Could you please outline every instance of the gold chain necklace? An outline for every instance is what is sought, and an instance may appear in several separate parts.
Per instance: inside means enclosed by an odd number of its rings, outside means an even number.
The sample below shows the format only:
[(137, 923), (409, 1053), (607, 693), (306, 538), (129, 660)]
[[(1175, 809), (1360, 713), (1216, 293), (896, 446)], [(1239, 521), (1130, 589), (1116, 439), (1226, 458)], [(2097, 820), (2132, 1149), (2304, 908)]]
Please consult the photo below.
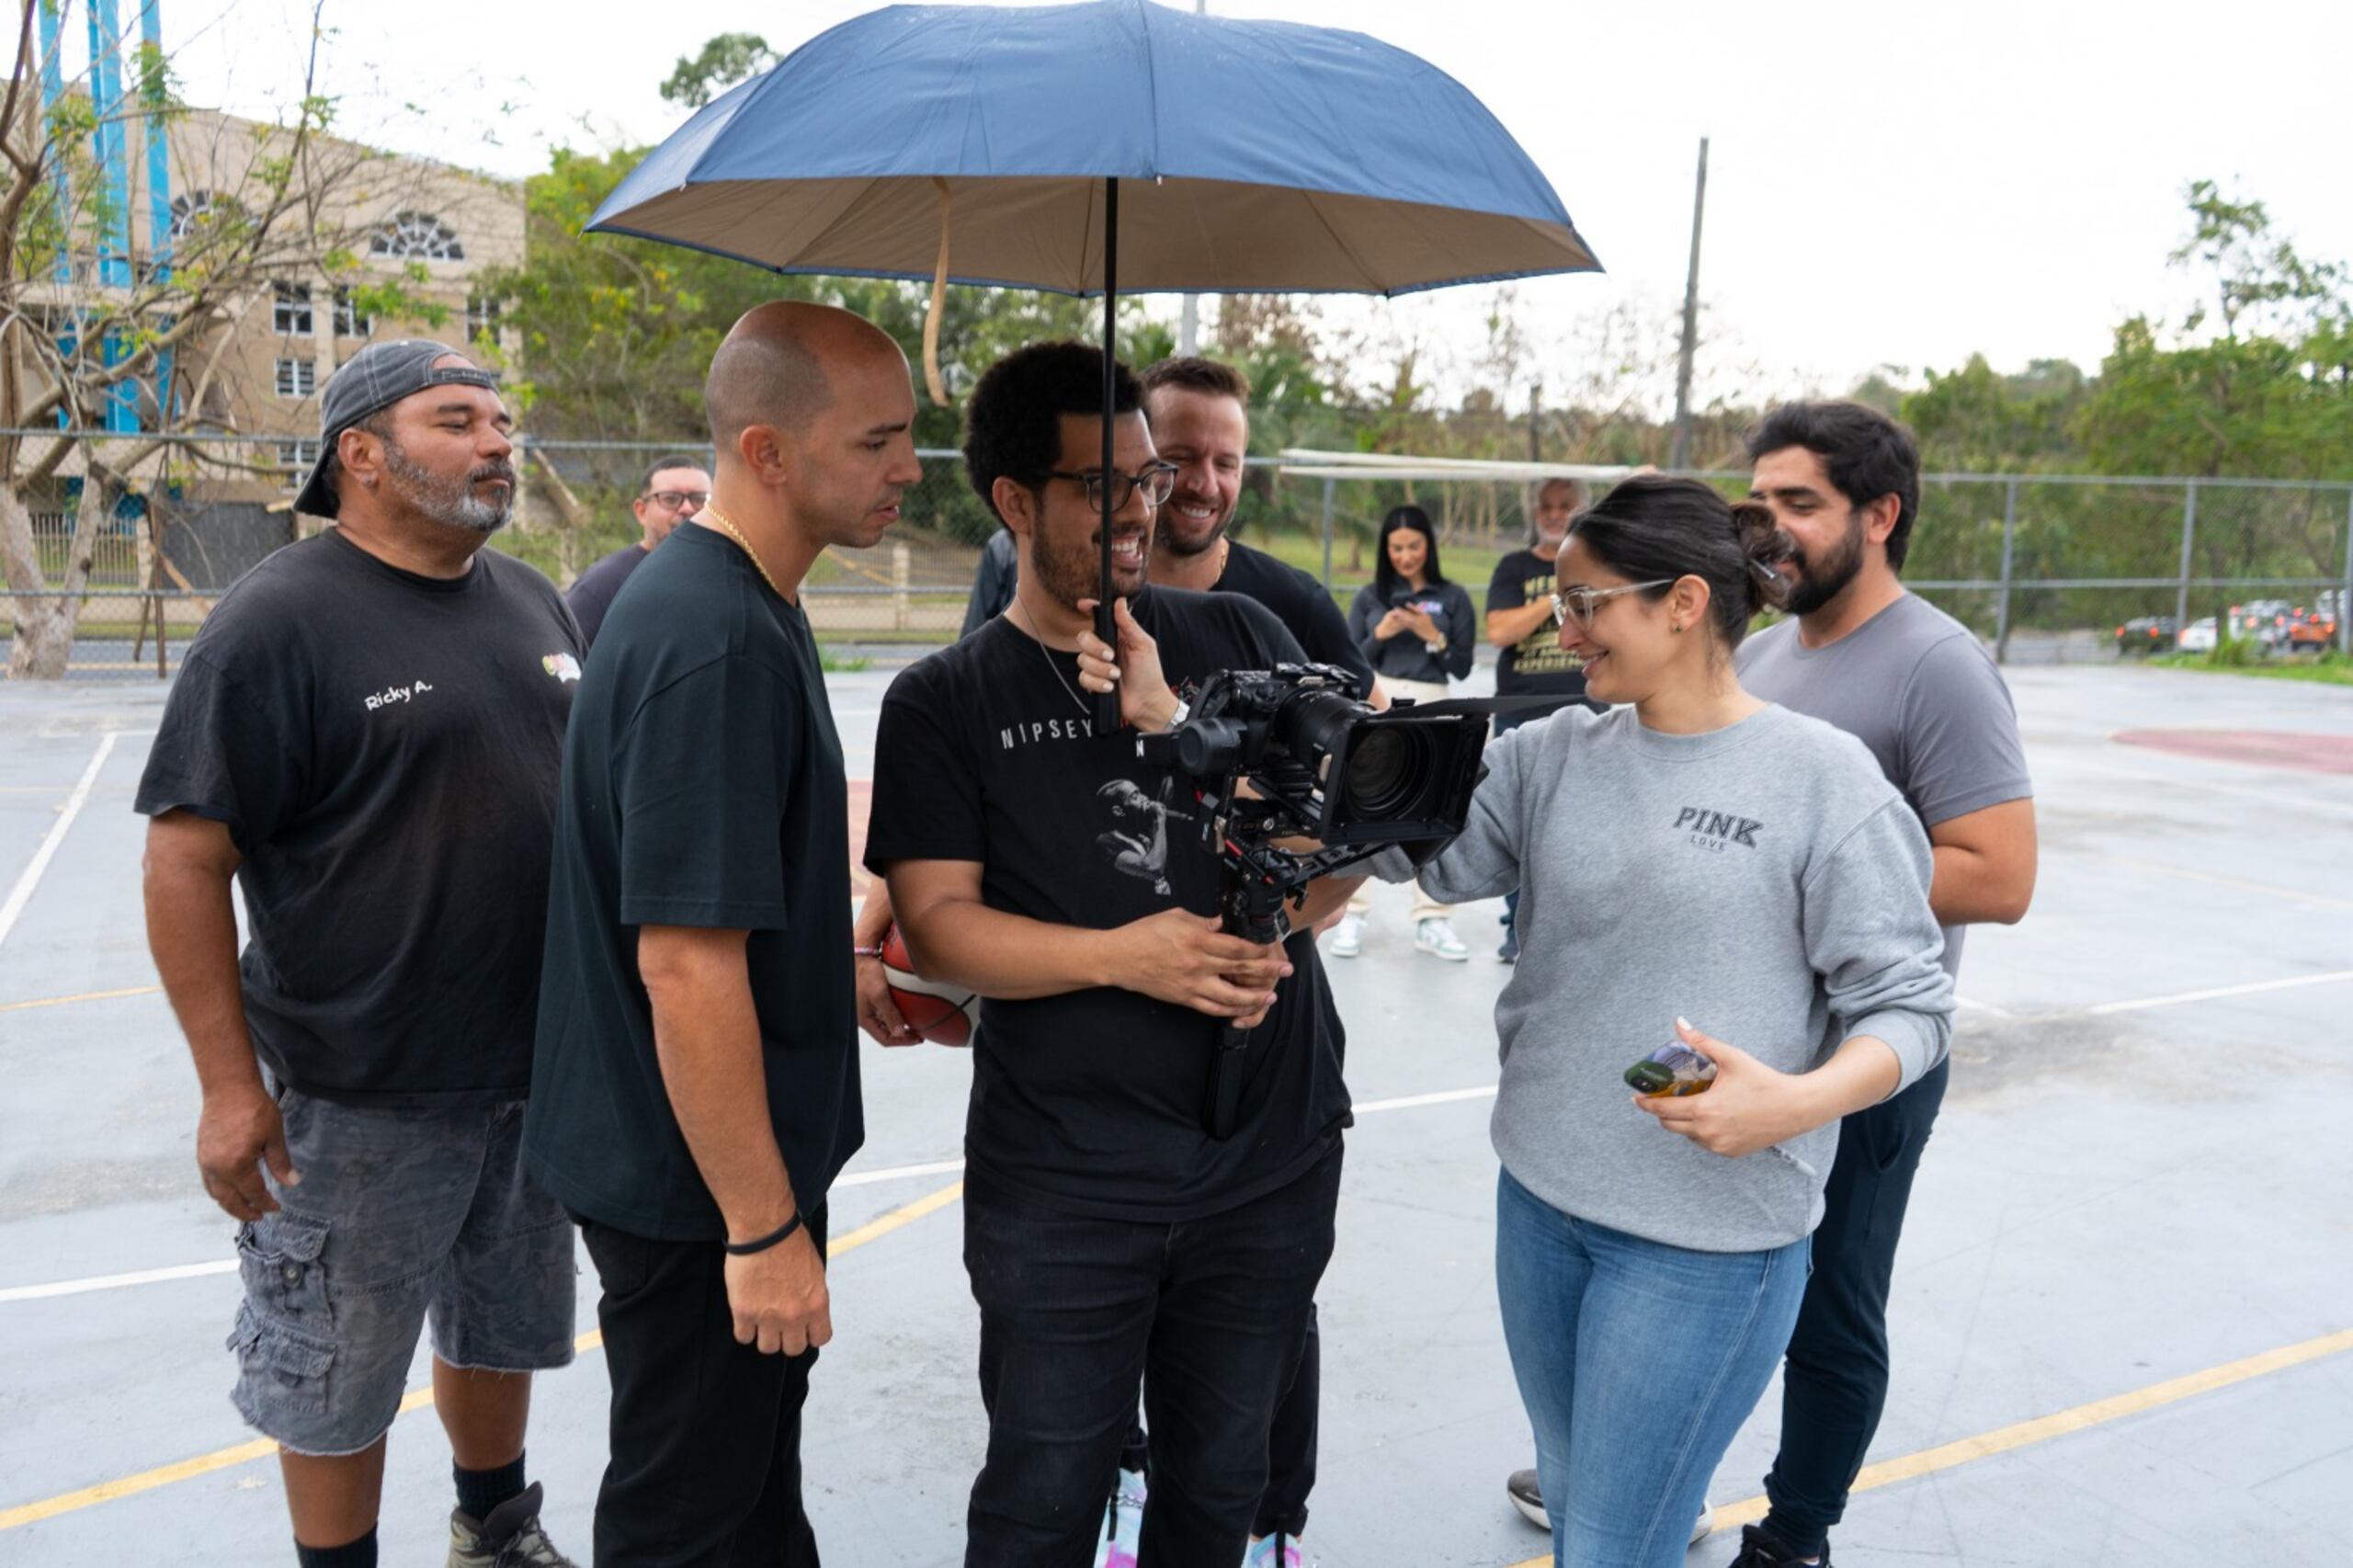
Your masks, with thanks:
[(708, 519), (729, 537), (744, 552), (770, 589), (780, 599), (792, 604), (792, 597), (781, 589), (748, 540), (714, 504), (707, 503), (699, 516)]
[(1024, 610), (1024, 619), (1029, 621), (1028, 631), (1034, 642), (1039, 646), (1051, 674), (1083, 714), (1092, 715), (1092, 709), (1063, 675), (1037, 628), (1033, 618), (1017, 602), (1012, 608)]

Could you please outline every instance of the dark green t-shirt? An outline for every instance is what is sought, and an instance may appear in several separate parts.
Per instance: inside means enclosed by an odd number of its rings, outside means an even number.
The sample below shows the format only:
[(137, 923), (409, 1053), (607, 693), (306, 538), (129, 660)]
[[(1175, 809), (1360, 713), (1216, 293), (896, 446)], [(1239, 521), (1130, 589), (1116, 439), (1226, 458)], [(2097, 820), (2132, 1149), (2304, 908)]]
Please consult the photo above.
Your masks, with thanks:
[(863, 1138), (855, 1027), (846, 779), (817, 652), (803, 613), (771, 592), (740, 548), (705, 528), (682, 527), (642, 566), (603, 625), (581, 683), (566, 740), (526, 1153), (532, 1176), (574, 1212), (657, 1240), (716, 1240), (724, 1227), (674, 1116), (655, 1053), (650, 1003), (635, 960), (638, 930), (646, 924), (745, 930), (772, 1121), (801, 1207), (813, 1208)]

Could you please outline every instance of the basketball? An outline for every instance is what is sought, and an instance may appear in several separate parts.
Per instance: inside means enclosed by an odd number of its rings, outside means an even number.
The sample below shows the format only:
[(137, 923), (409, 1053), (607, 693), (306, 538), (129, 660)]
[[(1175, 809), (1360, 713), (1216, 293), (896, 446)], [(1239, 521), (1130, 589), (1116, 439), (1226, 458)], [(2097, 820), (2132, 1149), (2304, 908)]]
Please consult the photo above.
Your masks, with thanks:
[(881, 944), (881, 959), (892, 1002), (908, 1026), (926, 1041), (954, 1047), (969, 1047), (980, 1022), (982, 997), (968, 989), (926, 980), (916, 973), (903, 939), (894, 924), (886, 929)]

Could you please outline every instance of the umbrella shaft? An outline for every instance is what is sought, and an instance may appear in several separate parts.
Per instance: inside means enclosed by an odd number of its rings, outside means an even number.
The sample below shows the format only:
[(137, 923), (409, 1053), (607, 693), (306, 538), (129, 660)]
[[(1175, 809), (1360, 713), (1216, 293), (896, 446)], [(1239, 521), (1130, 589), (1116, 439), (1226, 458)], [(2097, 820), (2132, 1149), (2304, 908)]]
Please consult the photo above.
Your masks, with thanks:
[[(1116, 373), (1115, 328), (1120, 180), (1109, 176), (1105, 183), (1105, 216), (1101, 421), (1099, 575), (1095, 621), (1097, 636), (1115, 652), (1119, 647), (1112, 608), (1112, 533)], [(1099, 736), (1114, 733), (1120, 725), (1120, 697), (1116, 690), (1097, 695), (1094, 716), (1095, 730)]]

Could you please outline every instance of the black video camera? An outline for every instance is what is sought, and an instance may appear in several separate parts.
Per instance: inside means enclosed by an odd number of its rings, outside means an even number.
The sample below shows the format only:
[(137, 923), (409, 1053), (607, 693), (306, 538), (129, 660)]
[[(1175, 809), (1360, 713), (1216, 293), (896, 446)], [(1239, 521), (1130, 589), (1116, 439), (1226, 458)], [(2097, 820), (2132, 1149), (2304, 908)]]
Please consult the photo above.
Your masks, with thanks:
[[(1204, 844), (1220, 858), (1220, 918), (1224, 931), (1264, 945), (1289, 936), (1288, 909), (1302, 903), (1307, 883), (1392, 845), (1404, 845), (1418, 864), (1462, 829), (1479, 778), (1487, 729), (1486, 704), (1438, 705), (1425, 712), (1402, 703), (1383, 713), (1353, 698), (1349, 674), (1328, 665), (1284, 665), (1268, 671), (1225, 671), (1210, 676), (1183, 723), (1138, 741), (1139, 759), (1190, 776), (1202, 812)], [(1237, 1122), (1249, 1034), (1229, 1025), (1213, 1057), (1203, 1122), (1213, 1137), (1230, 1137)], [(1317, 848), (1290, 848), (1276, 840), (1315, 839)]]
[[(1281, 905), (1299, 897), (1306, 882), (1394, 843), (1434, 849), (1462, 829), (1478, 779), (1487, 728), (1484, 713), (1417, 710), (1408, 702), (1381, 712), (1354, 698), (1349, 674), (1328, 665), (1284, 665), (1268, 671), (1219, 671), (1202, 687), (1186, 720), (1165, 733), (1139, 739), (1139, 758), (1196, 779), (1206, 840), (1231, 875), (1223, 898), (1229, 928), (1257, 941), (1279, 940), (1286, 930)], [(1271, 841), (1287, 837), (1313, 838), (1323, 846), (1310, 853), (1279, 849)]]

